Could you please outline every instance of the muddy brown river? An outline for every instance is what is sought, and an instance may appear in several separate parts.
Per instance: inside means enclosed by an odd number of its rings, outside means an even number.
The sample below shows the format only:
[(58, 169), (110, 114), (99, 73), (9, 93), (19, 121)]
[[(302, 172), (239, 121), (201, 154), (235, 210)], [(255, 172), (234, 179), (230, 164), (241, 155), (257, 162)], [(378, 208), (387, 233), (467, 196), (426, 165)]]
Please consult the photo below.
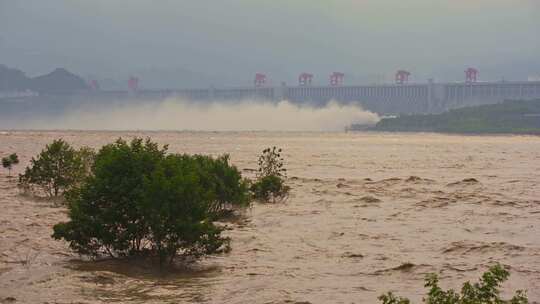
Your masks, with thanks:
[(257, 156), (264, 147), (275, 145), (284, 148), (292, 192), (288, 201), (278, 204), (255, 204), (231, 224), (226, 234), (232, 238), (232, 251), (228, 254), (209, 257), (190, 267), (180, 268), (164, 274), (143, 263), (115, 261), (88, 261), (71, 252), (65, 243), (50, 238), (53, 224), (66, 219), (65, 209), (47, 200), (31, 198), (18, 192), (15, 178), (8, 178), (6, 169), (0, 172), (0, 303), (377, 303), (377, 296), (390, 290), (419, 302), (424, 294), (423, 279), (427, 273), (439, 273), (443, 287), (459, 288), (465, 280), (474, 280), (491, 265), (498, 262), (510, 268), (511, 277), (504, 285), (505, 296), (515, 289), (527, 289), (531, 302), (540, 302), (540, 137), (518, 136), (469, 136), (428, 134), (228, 132), (49, 132), (25, 131), (21, 132), (0, 132), (0, 155), (17, 152), (22, 162), (12, 172), (18, 175), (47, 142), (60, 137), (77, 146), (84, 145), (98, 147), (119, 137), (148, 136), (161, 143), (168, 143), (172, 152), (204, 153), (215, 155), (229, 152), (233, 163), (249, 177), (257, 164)]

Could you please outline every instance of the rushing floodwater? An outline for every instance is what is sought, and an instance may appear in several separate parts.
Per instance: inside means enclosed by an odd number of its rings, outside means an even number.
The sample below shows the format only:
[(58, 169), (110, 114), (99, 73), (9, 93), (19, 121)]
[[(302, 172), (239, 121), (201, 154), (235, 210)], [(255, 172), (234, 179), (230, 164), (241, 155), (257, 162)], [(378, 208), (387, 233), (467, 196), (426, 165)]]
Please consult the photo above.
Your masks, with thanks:
[(248, 176), (256, 166), (257, 156), (264, 147), (276, 145), (284, 148), (292, 194), (287, 202), (275, 205), (254, 204), (236, 223), (229, 223), (233, 250), (229, 254), (207, 258), (194, 267), (161, 276), (148, 266), (110, 261), (86, 262), (70, 252), (65, 243), (50, 239), (52, 225), (65, 219), (65, 210), (42, 200), (33, 200), (20, 194), (4, 169), (0, 176), (0, 301), (11, 296), (21, 303), (369, 303), (375, 303), (378, 295), (389, 290), (419, 301), (424, 293), (423, 280), (426, 273), (440, 273), (444, 287), (458, 287), (462, 281), (475, 279), (496, 261), (510, 267), (511, 278), (505, 285), (505, 292), (526, 287), (531, 301), (540, 301), (540, 137), (512, 136), (456, 136), (429, 134), (331, 133), (292, 133), (90, 132), (0, 132), (0, 155), (17, 152), (22, 161), (14, 171), (21, 172), (31, 157), (54, 138), (62, 137), (72, 144), (97, 147), (118, 137), (149, 136), (161, 143), (170, 143), (170, 151), (214, 154), (229, 153), (233, 162)]

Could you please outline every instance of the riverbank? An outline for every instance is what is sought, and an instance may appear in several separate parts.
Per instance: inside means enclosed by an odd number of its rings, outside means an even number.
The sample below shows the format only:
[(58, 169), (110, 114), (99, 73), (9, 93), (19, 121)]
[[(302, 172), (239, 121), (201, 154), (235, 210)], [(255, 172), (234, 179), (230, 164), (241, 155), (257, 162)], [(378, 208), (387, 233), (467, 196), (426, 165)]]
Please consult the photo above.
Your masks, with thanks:
[(540, 100), (534, 100), (532, 101), (507, 101), (500, 104), (486, 105), (462, 108), (451, 110), (440, 114), (420, 115), (403, 115), (398, 117), (388, 118), (384, 118), (368, 130), (379, 131), (402, 132), (428, 132), (447, 133), (470, 134), (521, 134), (540, 135)]

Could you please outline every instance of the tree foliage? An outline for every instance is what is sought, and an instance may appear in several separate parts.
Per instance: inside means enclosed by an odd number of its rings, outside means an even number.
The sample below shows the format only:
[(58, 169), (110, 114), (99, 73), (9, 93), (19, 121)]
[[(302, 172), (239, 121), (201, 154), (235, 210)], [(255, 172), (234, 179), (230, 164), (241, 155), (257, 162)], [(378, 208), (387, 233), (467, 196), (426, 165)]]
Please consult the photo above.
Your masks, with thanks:
[(384, 304), (410, 304), (410, 300), (406, 298), (396, 296), (391, 292), (386, 293), (388, 294), (381, 295), (378, 299)]
[(205, 187), (205, 171), (195, 159), (182, 155), (170, 155), (165, 158), (145, 181), (143, 187), (143, 196), (141, 202), (141, 211), (146, 215), (145, 219), (148, 229), (148, 233), (145, 237), (150, 241), (151, 250), (157, 253), (161, 264), (166, 259), (172, 262), (178, 253), (183, 257), (199, 257), (205, 254), (218, 253), (223, 246), (228, 247), (228, 239), (219, 236), (222, 230), (212, 223), (211, 209), (217, 195), (212, 188)]
[(209, 207), (209, 211), (219, 218), (223, 211), (230, 210), (237, 207), (245, 207), (249, 205), (250, 198), (248, 181), (242, 177), (240, 171), (229, 163), (229, 155), (223, 155), (216, 158), (203, 155), (183, 155), (184, 158), (192, 158), (200, 168), (201, 182), (204, 187), (212, 190), (214, 196), (211, 201)]
[(199, 155), (167, 154), (167, 146), (161, 147), (148, 139), (135, 138), (129, 143), (121, 139), (112, 144), (104, 146), (96, 155), (91, 174), (81, 186), (71, 191), (68, 196), (70, 222), (55, 224), (53, 238), (67, 240), (71, 248), (79, 253), (97, 257), (106, 254), (114, 257), (137, 256), (147, 256), (158, 257), (161, 264), (167, 261), (172, 263), (176, 257), (189, 258), (197, 258), (207, 254), (219, 252), (228, 248), (228, 239), (221, 236), (222, 229), (213, 223), (220, 211), (229, 206), (245, 206), (248, 202), (247, 184), (235, 167), (230, 165), (228, 155), (215, 158)]
[[(429, 289), (427, 296), (423, 301), (428, 304), (527, 304), (528, 300), (524, 291), (518, 290), (510, 300), (505, 300), (500, 298), (500, 293), (499, 289), (502, 283), (507, 280), (509, 276), (509, 272), (500, 265), (497, 264), (484, 273), (478, 282), (472, 284), (469, 282), (464, 283), (460, 293), (451, 289), (447, 290), (443, 290), (439, 285), (439, 280), (437, 274), (431, 274), (426, 277), (425, 283), (425, 287)], [(396, 296), (390, 292), (380, 296), (379, 299), (383, 304), (410, 304), (409, 299)]]
[(30, 165), (26, 168), (25, 173), (19, 176), (19, 183), (23, 188), (34, 189), (36, 188), (43, 192), (50, 197), (56, 197), (61, 196), (67, 191), (81, 183), (87, 177), (93, 158), (93, 151), (85, 147), (78, 150), (75, 149), (62, 139), (57, 139), (45, 147), (36, 158), (31, 158)]
[(6, 157), (3, 157), (2, 160), (2, 166), (7, 169), (8, 169), (8, 176), (11, 176), (11, 170), (13, 166), (19, 163), (18, 155), (15, 153), (13, 153)]
[(274, 202), (285, 199), (289, 192), (290, 188), (286, 186), (284, 180), (286, 177), (286, 169), (284, 168), (283, 157), (281, 156), (282, 150), (277, 148), (275, 147), (264, 149), (258, 160), (258, 164), (259, 166), (255, 182), (251, 186), (251, 191), (255, 199), (266, 202)]
[(254, 198), (263, 202), (275, 202), (280, 201), (286, 198), (290, 189), (289, 187), (285, 185), (284, 181), (281, 177), (274, 175), (268, 175), (270, 176), (265, 176), (258, 179), (251, 185), (251, 190)]
[(498, 104), (483, 105), (460, 108), (451, 110), (438, 114), (425, 114), (404, 115), (394, 118), (384, 118), (372, 129), (378, 131), (401, 131), (424, 132), (467, 133), (487, 134), (492, 133), (535, 134), (540, 134), (540, 119), (537, 118), (540, 111), (540, 100), (524, 100), (522, 101), (508, 101)]
[(70, 244), (71, 248), (82, 254), (97, 256), (104, 252), (113, 255), (122, 256), (142, 249), (144, 237), (147, 233), (147, 228), (142, 221), (140, 206), (135, 203), (141, 200), (144, 178), (151, 174), (160, 160), (164, 157), (167, 147), (159, 148), (157, 144), (139, 139), (135, 139), (129, 143), (120, 139), (113, 143), (102, 147), (96, 155), (91, 175), (81, 186), (73, 189), (67, 196), (70, 222), (56, 225), (54, 229), (54, 238), (65, 238)]
[(257, 176), (259, 178), (273, 175), (280, 177), (286, 177), (286, 171), (287, 171), (284, 167), (284, 160), (281, 154), (283, 149), (275, 147), (264, 149), (259, 157), (258, 162), (258, 167), (259, 165)]

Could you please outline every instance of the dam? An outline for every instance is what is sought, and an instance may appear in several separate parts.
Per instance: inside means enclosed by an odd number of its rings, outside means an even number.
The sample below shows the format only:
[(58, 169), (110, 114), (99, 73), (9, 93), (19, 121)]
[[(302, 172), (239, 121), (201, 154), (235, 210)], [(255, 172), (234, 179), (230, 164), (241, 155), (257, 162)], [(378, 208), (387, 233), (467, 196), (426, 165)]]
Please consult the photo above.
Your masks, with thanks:
[[(207, 88), (203, 89), (168, 90), (139, 90), (131, 93), (132, 97), (145, 99), (168, 98), (179, 98), (196, 101), (212, 101), (245, 100), (249, 99), (271, 101), (287, 100), (293, 103), (300, 104), (323, 105), (332, 100), (345, 103), (356, 103), (368, 110), (382, 114), (438, 113), (451, 109), (468, 106), (499, 103), (505, 100), (530, 100), (540, 98), (540, 81), (505, 82), (441, 83), (430, 81), (426, 83), (368, 85), (350, 86), (290, 86), (284, 85), (272, 87)], [(102, 92), (98, 94), (124, 96), (129, 92)]]
[[(0, 114), (11, 116), (17, 113), (40, 109), (47, 112), (55, 109), (76, 108), (84, 105), (101, 104), (161, 101), (165, 99), (174, 98), (201, 103), (216, 102), (230, 102), (250, 100), (273, 102), (285, 100), (298, 105), (315, 106), (322, 106), (331, 101), (347, 104), (357, 104), (370, 111), (383, 115), (418, 114), (440, 113), (450, 109), (470, 106), (499, 103), (505, 100), (533, 100), (540, 99), (540, 80), (526, 81), (493, 81), (481, 82), (476, 80), (477, 70), (470, 67), (466, 72), (466, 80), (459, 82), (444, 82), (440, 83), (430, 80), (422, 83), (408, 82), (409, 72), (401, 70), (396, 73), (395, 83), (363, 85), (343, 85), (344, 74), (337, 72), (331, 73), (328, 85), (312, 85), (313, 74), (304, 73), (300, 74), (298, 84), (293, 86), (282, 83), (278, 85), (268, 85), (264, 74), (256, 73), (253, 85), (241, 87), (215, 87), (184, 89), (147, 89), (140, 86), (138, 77), (129, 78), (127, 89), (113, 90), (101, 90), (96, 80), (92, 81), (86, 88), (83, 83), (81, 88), (15, 92), (0, 92)], [(63, 71), (64, 79), (69, 72)]]

